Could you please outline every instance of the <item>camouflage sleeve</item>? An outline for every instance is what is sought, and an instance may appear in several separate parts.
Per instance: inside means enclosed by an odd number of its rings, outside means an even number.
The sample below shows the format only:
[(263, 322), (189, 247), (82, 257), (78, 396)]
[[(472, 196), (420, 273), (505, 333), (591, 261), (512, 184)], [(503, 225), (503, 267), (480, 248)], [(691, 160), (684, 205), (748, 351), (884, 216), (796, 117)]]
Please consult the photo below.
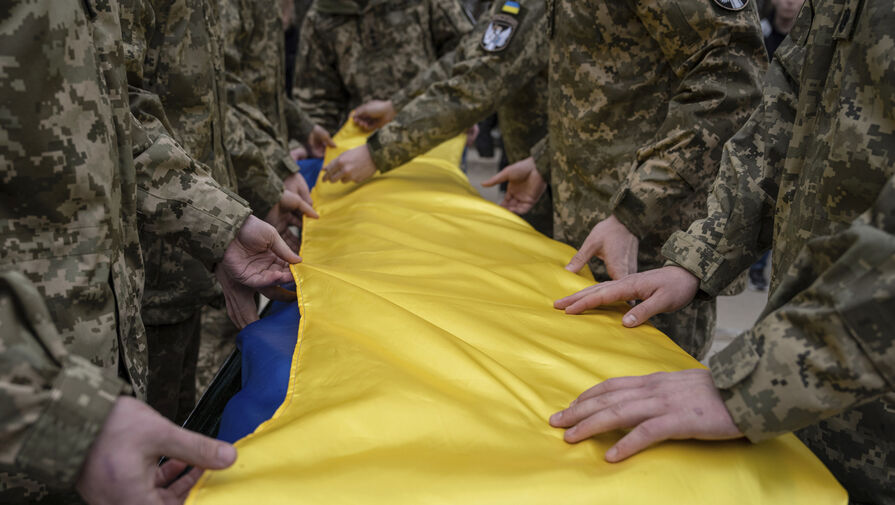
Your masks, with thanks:
[(639, 148), (633, 156), (635, 167), (613, 198), (613, 214), (637, 236), (642, 237), (653, 231), (667, 237), (679, 227), (678, 219), (669, 220), (669, 216), (680, 216), (673, 209), (695, 198), (704, 199), (716, 174), (724, 142), (738, 130), (760, 99), (760, 81), (768, 63), (754, 1), (746, 8), (737, 12), (723, 10), (710, 0), (629, 0), (640, 20), (656, 41), (679, 81), (668, 103), (667, 113), (652, 142)]
[(474, 22), (459, 0), (428, 0), (431, 14), (430, 23), (430, 30), (436, 51), (439, 58), (452, 52), (459, 45), (462, 38), (474, 28)]
[(737, 426), (751, 441), (758, 441), (807, 426), (895, 390), (895, 340), (892, 335), (895, 310), (895, 177), (891, 177), (883, 188), (874, 205), (842, 232), (809, 240), (786, 274), (784, 280), (769, 301), (765, 314), (753, 328), (739, 337), (710, 361), (713, 377)]
[(131, 133), (138, 190), (137, 195), (137, 210), (141, 226), (183, 249), (210, 268), (218, 261), (242, 224), (251, 212), (247, 202), (215, 181), (203, 166), (191, 158), (171, 136), (172, 129), (165, 115), (160, 97), (151, 91), (143, 88), (144, 62), (147, 57), (147, 34), (155, 21), (154, 10), (145, 0), (123, 0), (120, 7), (131, 113)]
[(288, 136), (291, 142), (296, 141), (303, 145), (307, 143), (309, 136), (315, 125), (314, 121), (310, 117), (299, 105), (296, 100), (287, 98), (284, 103), (285, 112)]
[(53, 487), (68, 488), (73, 486), (89, 448), (98, 434), (118, 396), (129, 392), (128, 385), (118, 378), (107, 374), (84, 358), (66, 352), (44, 302), (34, 285), (21, 272), (0, 272), (0, 439), (0, 471), (23, 472)]
[(263, 219), (278, 202), (283, 190), (283, 182), (271, 167), (281, 164), (281, 158), (289, 155), (276, 139), (276, 131), (257, 104), (257, 99), (252, 88), (241, 76), (242, 69), (259, 62), (248, 61), (242, 48), (259, 43), (251, 35), (262, 29), (255, 23), (253, 7), (242, 0), (229, 0), (219, 3), (219, 16), (224, 37), (225, 78), (227, 99), (225, 136), (224, 143), (235, 173), (239, 195), (248, 201), (254, 214)]
[(406, 105), (391, 122), (368, 138), (367, 144), (376, 167), (381, 171), (388, 171), (401, 165), (463, 131), (494, 111), (498, 105), (519, 90), (547, 65), (546, 19), (543, 2), (529, 2), (522, 14), (515, 34), (502, 51), (490, 52), (480, 47), (482, 37), (490, 21), (487, 15), (476, 29), (462, 41), (464, 58), (455, 62), (450, 78), (433, 84), (422, 94)]
[(458, 58), (457, 52), (462, 46), (462, 37), (472, 31), (474, 26), (473, 21), (466, 7), (457, 2), (458, 10), (450, 1), (433, 4), (434, 9), (432, 28), (431, 32), (439, 55), (438, 59), (426, 69), (420, 72), (406, 85), (389, 98), (396, 110), (400, 110), (415, 97), (423, 93), (431, 84), (449, 78), (454, 62)]
[(297, 54), (295, 82), (293, 94), (301, 110), (305, 111), (313, 123), (321, 126), (331, 133), (337, 131), (345, 119), (346, 112), (343, 107), (350, 101), (348, 92), (344, 87), (335, 60), (335, 53), (326, 43), (326, 33), (321, 33), (318, 26), (319, 16), (312, 7), (302, 26)]
[[(279, 201), (284, 189), (283, 183), (279, 176), (274, 173), (259, 145), (267, 144), (269, 149), (288, 157), (284, 150), (260, 128), (254, 122), (242, 115), (238, 107), (228, 106), (226, 116), (226, 132), (225, 145), (236, 175), (239, 195), (248, 201), (249, 205), (256, 216), (263, 219)], [(256, 144), (253, 139), (260, 140)], [(279, 159), (275, 164), (280, 164)]]
[(390, 97), (393, 107), (398, 111), (404, 108), (410, 101), (423, 93), (432, 84), (448, 78), (456, 58), (463, 58), (456, 53), (462, 48), (458, 48), (455, 50), (443, 55), (430, 66), (417, 74), (407, 85)]
[(551, 154), (549, 148), (549, 136), (545, 136), (532, 147), (530, 152), (535, 164), (536, 169), (542, 177), (544, 181), (549, 182), (551, 173)]
[(676, 231), (663, 246), (662, 254), (672, 262), (688, 270), (701, 279), (700, 289), (711, 296), (717, 295), (761, 254), (770, 247), (773, 233), (773, 219), (778, 187), (794, 123), (799, 80), (804, 54), (803, 48), (793, 42), (808, 25), (800, 22), (778, 49), (765, 77), (762, 102), (747, 122), (725, 146), (720, 169), (707, 201), (707, 217), (692, 223), (686, 232)]

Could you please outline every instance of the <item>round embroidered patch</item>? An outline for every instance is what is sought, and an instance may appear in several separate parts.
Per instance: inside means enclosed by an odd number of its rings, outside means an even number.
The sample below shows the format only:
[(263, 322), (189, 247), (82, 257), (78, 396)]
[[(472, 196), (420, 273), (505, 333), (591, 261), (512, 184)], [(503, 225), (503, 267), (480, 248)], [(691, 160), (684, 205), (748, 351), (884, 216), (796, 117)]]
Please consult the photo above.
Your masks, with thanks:
[(732, 11), (739, 11), (744, 9), (748, 4), (748, 0), (713, 0), (717, 5), (724, 9)]

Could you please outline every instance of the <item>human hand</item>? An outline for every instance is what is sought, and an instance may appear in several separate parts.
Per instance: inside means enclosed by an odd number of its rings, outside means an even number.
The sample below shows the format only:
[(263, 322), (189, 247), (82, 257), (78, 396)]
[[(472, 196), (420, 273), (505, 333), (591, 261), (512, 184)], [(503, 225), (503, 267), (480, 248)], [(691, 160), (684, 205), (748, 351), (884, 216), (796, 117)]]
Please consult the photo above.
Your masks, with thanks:
[(663, 440), (674, 439), (727, 440), (744, 436), (733, 421), (708, 370), (692, 369), (668, 373), (662, 372), (644, 376), (615, 378), (607, 380), (585, 391), (565, 409), (551, 416), (549, 423), (554, 427), (565, 428), (564, 440), (570, 443), (576, 443), (599, 434), (620, 429), (633, 428), (605, 453), (605, 460), (612, 463), (621, 461)]
[(277, 286), (293, 280), (288, 264), (301, 262), (301, 258), (291, 250), (274, 227), (250, 215), (226, 250), (223, 258), (214, 271), (223, 291), (229, 316), (234, 323), (241, 328), (258, 319), (254, 295), (255, 290), (274, 300), (289, 301), (295, 299), (295, 294)]
[[(320, 217), (306, 199), (286, 187), (279, 202), (273, 206), (263, 220), (272, 225), (293, 251), (298, 251), (300, 245), (299, 238), (290, 228), (291, 226), (302, 227), (301, 213), (313, 219)], [(298, 173), (289, 178), (297, 176), (303, 181), (303, 179)], [(307, 193), (307, 185), (305, 184), (305, 193)], [(294, 182), (292, 186), (298, 186)]]
[(478, 124), (476, 124), (466, 130), (466, 147), (473, 147), (478, 136), (480, 131)]
[[(118, 398), (88, 454), (81, 469), (76, 488), (86, 502), (92, 505), (181, 505), (203, 470), (228, 468), (237, 458), (236, 449), (231, 445), (179, 428), (142, 402), (132, 398), (123, 396)], [(156, 465), (161, 457), (172, 458), (160, 467)], [(194, 466), (193, 470), (177, 478), (188, 466)]]
[(590, 259), (595, 256), (603, 260), (611, 279), (617, 280), (630, 274), (637, 272), (637, 258), (639, 242), (638, 238), (629, 231), (627, 227), (614, 216), (610, 216), (596, 224), (581, 247), (565, 268), (573, 272), (579, 272)]
[(536, 169), (533, 157), (529, 157), (506, 167), (494, 176), (481, 184), (485, 187), (490, 187), (507, 181), (507, 189), (503, 200), (500, 205), (517, 214), (525, 214), (534, 206), (543, 194), (548, 186)]
[(328, 147), (333, 148), (337, 147), (330, 135), (324, 128), (318, 125), (315, 125), (308, 137), (307, 142), (306, 142), (311, 154), (316, 158), (323, 158), (325, 155), (325, 149)]
[(300, 146), (290, 151), (290, 156), (292, 160), (296, 162), (300, 160), (308, 158), (308, 152), (304, 147)]
[(362, 105), (355, 110), (354, 115), (354, 121), (364, 130), (368, 132), (381, 128), (395, 117), (396, 113), (395, 109), (391, 101), (373, 100)]
[(324, 169), (327, 174), (323, 177), (323, 181), (334, 182), (338, 181), (345, 182), (361, 182), (371, 177), (375, 173), (376, 168), (370, 155), (369, 148), (365, 144), (347, 151), (343, 153), (329, 163)]
[(564, 309), (567, 314), (578, 314), (595, 307), (620, 301), (643, 300), (639, 304), (629, 310), (622, 319), (624, 326), (629, 327), (638, 326), (654, 315), (665, 312), (673, 312), (687, 305), (695, 296), (699, 287), (699, 279), (688, 271), (678, 266), (667, 266), (662, 268), (633, 274), (616, 281), (603, 282), (589, 287), (574, 294), (553, 302), (556, 309)]

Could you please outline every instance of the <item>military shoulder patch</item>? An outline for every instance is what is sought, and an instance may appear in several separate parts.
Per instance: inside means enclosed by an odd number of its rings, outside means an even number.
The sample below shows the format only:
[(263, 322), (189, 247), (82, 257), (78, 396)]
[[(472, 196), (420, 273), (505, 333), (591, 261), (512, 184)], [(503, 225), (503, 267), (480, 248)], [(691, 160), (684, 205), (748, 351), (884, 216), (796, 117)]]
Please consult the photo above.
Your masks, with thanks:
[(499, 52), (503, 50), (508, 46), (516, 31), (518, 24), (518, 20), (513, 16), (499, 14), (495, 14), (484, 33), (481, 43), (481, 47), (488, 52)]
[(515, 1), (509, 0), (504, 3), (501, 9), (501, 13), (502, 12), (515, 15), (519, 13), (520, 9), (520, 4)]
[(713, 0), (715, 4), (722, 8), (726, 10), (733, 11), (739, 11), (744, 9), (748, 4), (748, 0)]

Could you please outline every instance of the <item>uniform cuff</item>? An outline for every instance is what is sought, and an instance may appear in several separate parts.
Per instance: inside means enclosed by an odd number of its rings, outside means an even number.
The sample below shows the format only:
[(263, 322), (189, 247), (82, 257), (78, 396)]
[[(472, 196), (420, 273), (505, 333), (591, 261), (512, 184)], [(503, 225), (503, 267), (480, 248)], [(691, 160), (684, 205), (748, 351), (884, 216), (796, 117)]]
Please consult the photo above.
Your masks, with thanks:
[(284, 180), (298, 172), (299, 168), (297, 163), (291, 156), (288, 152), (285, 156), (281, 156), (274, 165), (274, 171), (281, 180)]
[(385, 146), (381, 143), (380, 136), (380, 130), (374, 133), (367, 138), (366, 145), (369, 151), (372, 160), (377, 170), (383, 173), (387, 172), (405, 163), (401, 163), (395, 164), (394, 156), (389, 155)]
[(532, 147), (530, 153), (535, 164), (536, 169), (546, 183), (550, 184), (551, 164), (549, 145), (547, 137), (544, 137)]
[(16, 458), (16, 465), (24, 472), (55, 487), (68, 488), (73, 487), (89, 449), (100, 431), (119, 395), (129, 393), (129, 388), (125, 382), (116, 377), (104, 374), (102, 370), (80, 356), (70, 355), (65, 358), (63, 366), (52, 385), (49, 405), (31, 429)]
[(719, 273), (724, 262), (724, 258), (710, 246), (683, 231), (675, 231), (664, 244), (662, 250), (663, 256), (683, 268), (687, 270), (700, 279), (700, 289), (712, 296), (716, 296), (728, 286), (732, 279), (722, 279)]
[(645, 208), (643, 204), (639, 202), (626, 187), (616, 194), (612, 201), (613, 207), (612, 214), (633, 234), (642, 240), (652, 228), (650, 224), (644, 221), (645, 213)]
[(401, 111), (406, 105), (412, 101), (412, 97), (410, 96), (402, 89), (392, 95), (389, 100), (390, 100), (395, 111)]

